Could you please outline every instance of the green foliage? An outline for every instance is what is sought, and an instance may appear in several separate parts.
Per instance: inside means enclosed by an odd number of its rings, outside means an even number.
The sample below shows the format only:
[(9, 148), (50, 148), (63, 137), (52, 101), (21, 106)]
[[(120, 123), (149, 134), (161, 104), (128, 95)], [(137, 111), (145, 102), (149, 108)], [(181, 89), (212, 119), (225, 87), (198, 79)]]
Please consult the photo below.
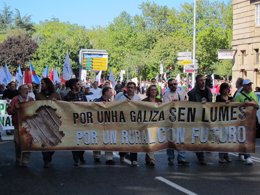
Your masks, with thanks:
[(21, 16), (20, 12), (17, 8), (15, 11), (15, 15), (14, 12), (9, 7), (5, 5), (3, 9), (0, 13), (0, 34), (5, 35), (4, 37), (10, 36), (8, 32), (10, 32), (10, 30), (15, 30), (19, 29), (24, 31), (27, 35), (31, 35), (34, 31), (33, 24), (31, 21), (31, 16), (26, 16), (28, 15), (22, 16)]
[(34, 40), (40, 45), (33, 57), (33, 64), (35, 64), (36, 70), (39, 73), (41, 73), (45, 67), (45, 66), (54, 67), (62, 69), (64, 62), (65, 57), (67, 52), (69, 52), (72, 68), (78, 69), (79, 65), (78, 60), (78, 56), (80, 49), (87, 48), (91, 48), (87, 34), (86, 30), (82, 27), (75, 25), (59, 22), (56, 18), (51, 21), (46, 21), (40, 24), (35, 27), (36, 31), (33, 35)]
[[(173, 71), (169, 72), (170, 76), (174, 76), (183, 71), (183, 66), (177, 65), (177, 53), (188, 50), (192, 52), (193, 30), (193, 4), (186, 3), (182, 5), (180, 10), (170, 9), (165, 6), (160, 6), (154, 3), (145, 2), (139, 6), (143, 14), (132, 17), (125, 12), (121, 13), (107, 28), (101, 28), (93, 29), (88, 32), (91, 42), (95, 43), (94, 47), (106, 49), (110, 55), (110, 66), (118, 70), (117, 73), (122, 69), (127, 70), (129, 77), (138, 75), (144, 78), (151, 78), (156, 76), (159, 72), (159, 65), (162, 60), (166, 71), (171, 66)], [(199, 73), (203, 73), (212, 74), (214, 71), (217, 75), (219, 70), (216, 68), (215, 64), (221, 64), (217, 58), (217, 51), (220, 49), (230, 49), (232, 36), (232, 9), (231, 4), (225, 4), (217, 1), (199, 0), (197, 3), (197, 22), (196, 55), (199, 65)]]
[[(109, 70), (113, 70), (115, 77), (118, 77), (120, 70), (126, 70), (128, 77), (136, 77), (144, 79), (155, 77), (159, 72), (159, 65), (161, 61), (164, 65), (165, 70), (172, 78), (183, 71), (183, 66), (177, 65), (177, 52), (192, 51), (193, 31), (193, 3), (184, 3), (179, 10), (172, 9), (165, 6), (160, 6), (154, 3), (145, 2), (140, 5), (141, 14), (133, 16), (124, 11), (119, 16), (115, 18), (111, 24), (106, 27), (96, 27), (88, 30), (80, 26), (61, 22), (55, 18), (50, 21), (46, 21), (34, 26), (30, 21), (30, 16), (21, 16), (19, 10), (12, 11), (7, 5), (0, 14), (0, 42), (6, 39), (7, 35), (12, 37), (25, 35), (32, 36), (32, 38), (39, 46), (31, 59), (38, 73), (42, 72), (46, 65), (62, 69), (66, 53), (69, 52), (72, 66), (74, 68), (78, 68), (78, 54), (80, 49), (87, 48), (104, 49), (108, 51), (109, 55)], [(219, 1), (203, 0), (197, 0), (197, 7), (196, 40), (196, 58), (199, 64), (199, 73), (216, 74), (223, 76), (230, 75), (232, 62), (220, 61), (216, 58), (218, 49), (230, 49), (232, 37), (232, 7), (231, 3), (225, 4)], [(172, 71), (168, 71), (171, 67)]]

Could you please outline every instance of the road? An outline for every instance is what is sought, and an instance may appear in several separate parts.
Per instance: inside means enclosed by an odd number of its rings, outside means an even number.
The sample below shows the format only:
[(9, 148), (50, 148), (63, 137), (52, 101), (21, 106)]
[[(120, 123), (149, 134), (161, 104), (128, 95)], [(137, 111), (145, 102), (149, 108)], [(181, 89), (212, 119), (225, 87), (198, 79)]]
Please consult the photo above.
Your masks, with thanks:
[(14, 144), (11, 142), (0, 142), (0, 194), (28, 194), (32, 195), (49, 194), (103, 194), (138, 194), (160, 195), (165, 194), (191, 194), (210, 195), (225, 194), (230, 195), (259, 194), (260, 190), (260, 139), (256, 140), (256, 152), (253, 156), (254, 162), (254, 166), (247, 166), (240, 162), (235, 154), (231, 154), (232, 163), (223, 165), (218, 163), (218, 153), (206, 153), (206, 157), (209, 164), (205, 166), (198, 165), (194, 152), (187, 152), (187, 159), (191, 163), (189, 167), (184, 167), (176, 165), (169, 167), (167, 161), (165, 150), (156, 152), (156, 165), (154, 168), (146, 167), (144, 160), (144, 153), (140, 153), (138, 157), (139, 166), (135, 167), (131, 167), (128, 162), (120, 163), (117, 153), (114, 156), (116, 164), (107, 166), (103, 156), (99, 165), (94, 163), (91, 151), (85, 152), (86, 164), (79, 167), (74, 167), (71, 152), (67, 151), (59, 151), (54, 154), (52, 165), (49, 169), (44, 169), (40, 151), (32, 153), (31, 159), (27, 168), (17, 167), (14, 162)]

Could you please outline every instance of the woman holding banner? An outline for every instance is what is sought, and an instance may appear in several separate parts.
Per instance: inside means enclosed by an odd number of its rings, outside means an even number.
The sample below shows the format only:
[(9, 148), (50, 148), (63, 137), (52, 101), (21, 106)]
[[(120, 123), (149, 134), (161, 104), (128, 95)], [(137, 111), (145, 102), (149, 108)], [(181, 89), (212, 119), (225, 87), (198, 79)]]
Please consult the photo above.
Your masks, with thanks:
[[(52, 82), (49, 78), (43, 78), (41, 81), (41, 92), (36, 94), (35, 100), (61, 100), (61, 97), (55, 90), (54, 84)], [(50, 151), (52, 152), (42, 152), (44, 163), (44, 168), (49, 168), (50, 166), (51, 160), (52, 162), (52, 157), (54, 153), (54, 151)]]
[[(146, 93), (146, 95), (147, 97), (141, 101), (153, 102), (154, 103), (161, 104), (162, 102), (163, 101), (155, 96), (158, 96), (159, 94), (159, 92), (156, 85), (150, 85), (147, 90)], [(154, 152), (148, 152), (147, 154), (146, 152), (145, 159), (146, 165), (153, 167), (155, 166), (155, 161)]]
[[(220, 91), (219, 89), (220, 94), (216, 96), (216, 102), (229, 102), (233, 100), (233, 99), (230, 95), (229, 97), (230, 87), (228, 83), (222, 83), (220, 86)], [(223, 163), (227, 162), (229, 163), (231, 162), (231, 158), (230, 160), (228, 153), (219, 153), (219, 163)]]

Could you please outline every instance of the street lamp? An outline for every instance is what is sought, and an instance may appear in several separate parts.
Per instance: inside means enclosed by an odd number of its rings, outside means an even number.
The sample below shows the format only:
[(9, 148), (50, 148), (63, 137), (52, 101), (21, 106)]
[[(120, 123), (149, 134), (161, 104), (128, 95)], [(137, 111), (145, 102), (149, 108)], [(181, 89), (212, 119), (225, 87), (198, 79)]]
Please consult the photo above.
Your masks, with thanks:
[[(195, 70), (196, 65), (196, 0), (194, 0), (194, 11), (193, 26), (193, 64)], [(195, 85), (195, 71), (192, 74), (192, 87), (196, 86)]]

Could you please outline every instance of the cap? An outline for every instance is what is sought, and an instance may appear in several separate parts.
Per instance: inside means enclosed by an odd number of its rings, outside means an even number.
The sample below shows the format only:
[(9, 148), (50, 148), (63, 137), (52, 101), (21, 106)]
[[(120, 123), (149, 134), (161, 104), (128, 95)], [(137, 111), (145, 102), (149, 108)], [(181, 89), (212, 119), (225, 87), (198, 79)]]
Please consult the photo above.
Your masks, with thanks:
[(243, 85), (246, 85), (254, 83), (253, 82), (252, 83), (250, 79), (246, 79), (243, 81)]

